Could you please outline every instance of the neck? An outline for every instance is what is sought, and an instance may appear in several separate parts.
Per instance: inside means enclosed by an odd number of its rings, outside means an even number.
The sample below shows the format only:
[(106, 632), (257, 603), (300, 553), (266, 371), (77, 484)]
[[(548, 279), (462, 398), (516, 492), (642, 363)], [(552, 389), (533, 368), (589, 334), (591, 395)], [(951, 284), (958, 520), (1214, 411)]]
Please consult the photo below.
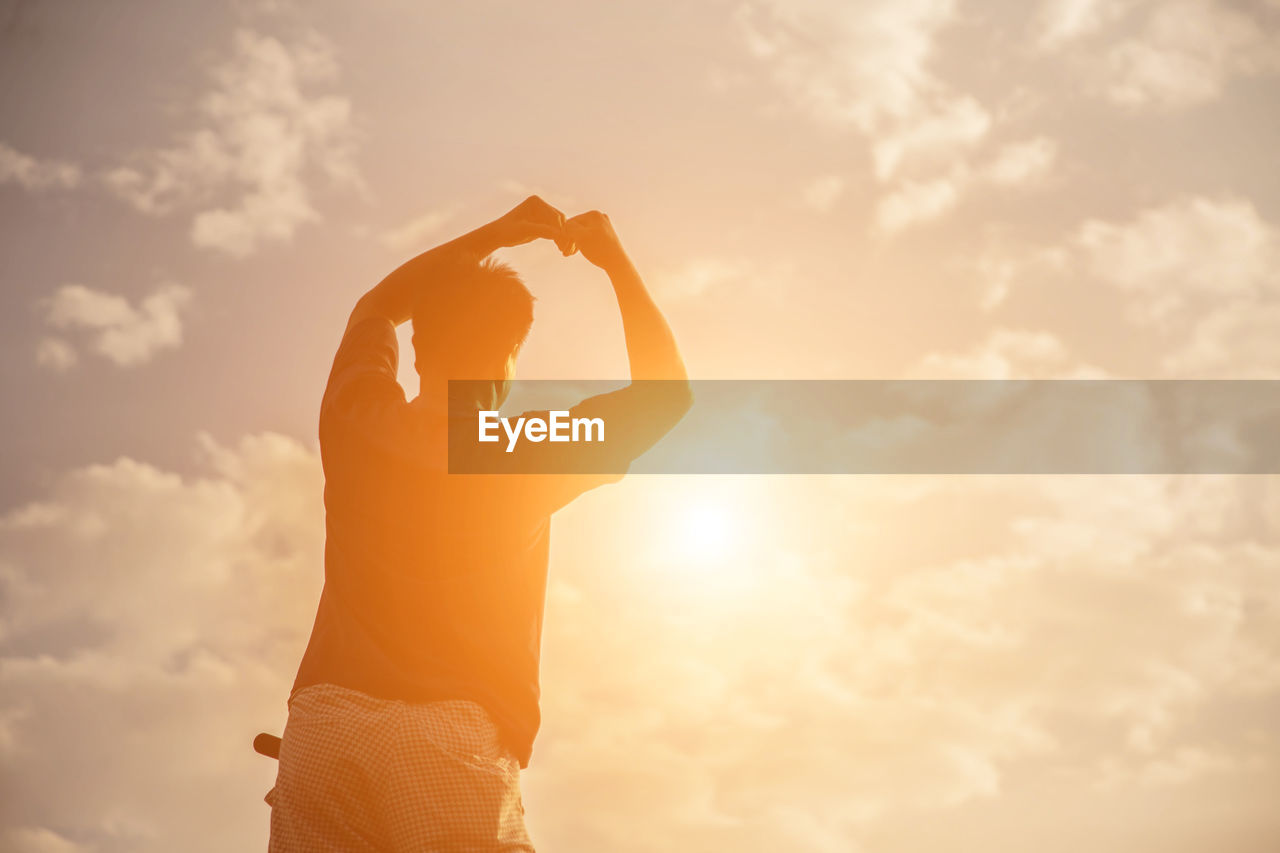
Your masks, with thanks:
[(497, 393), (496, 382), (479, 380), (453, 381), (437, 377), (420, 377), (420, 392), (415, 401), (416, 405), (447, 412), (452, 416), (468, 416), (482, 410), (494, 410), (498, 408), (496, 404)]

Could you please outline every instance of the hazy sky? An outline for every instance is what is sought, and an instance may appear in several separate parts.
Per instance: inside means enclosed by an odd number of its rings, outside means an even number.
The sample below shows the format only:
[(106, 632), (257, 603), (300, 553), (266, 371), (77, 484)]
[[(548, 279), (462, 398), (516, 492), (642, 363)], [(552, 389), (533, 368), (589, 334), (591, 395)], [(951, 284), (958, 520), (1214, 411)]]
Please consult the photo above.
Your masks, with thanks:
[[(31, 853), (254, 849), (265, 845), (273, 764), (248, 749), (258, 729), (277, 730), (319, 593), (323, 523), (314, 421), (329, 362), (354, 299), (404, 258), (495, 217), (533, 191), (570, 213), (605, 209), (669, 315), (695, 378), (1014, 377), (1280, 378), (1280, 4), (1274, 0), (934, 0), (525, 3), (51, 2), (0, 3), (0, 253), (4, 454), (0, 460), (0, 849)], [(633, 478), (589, 496), (557, 517), (543, 655), (544, 727), (523, 782), (531, 836), (546, 851), (1203, 851), (1275, 851), (1280, 838), (1280, 477), (820, 478)], [(521, 377), (623, 377), (626, 357), (608, 283), (585, 262), (540, 243), (505, 252), (540, 300)]]

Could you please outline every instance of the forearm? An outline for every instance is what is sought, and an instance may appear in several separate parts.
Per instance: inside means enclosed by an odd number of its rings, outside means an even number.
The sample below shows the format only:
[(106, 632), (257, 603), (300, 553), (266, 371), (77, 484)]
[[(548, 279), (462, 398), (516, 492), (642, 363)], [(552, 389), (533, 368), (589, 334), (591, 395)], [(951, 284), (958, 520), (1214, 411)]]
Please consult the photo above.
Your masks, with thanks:
[(369, 317), (384, 317), (397, 326), (410, 319), (416, 293), (422, 288), (431, 284), (443, 269), (447, 268), (450, 262), (465, 254), (481, 259), (502, 246), (494, 234), (493, 223), (488, 223), (468, 233), (420, 254), (399, 266), (359, 299), (349, 321), (349, 327)]
[(673, 428), (691, 407), (692, 395), (685, 368), (669, 325), (632, 264), (619, 249), (617, 259), (610, 258), (601, 264), (612, 282), (620, 310), (630, 366), (631, 382), (627, 387), (588, 399), (574, 409), (575, 414), (600, 417), (607, 423), (613, 424), (608, 452), (617, 458), (631, 460), (641, 455)]
[(622, 321), (632, 380), (687, 380), (687, 373), (668, 322), (654, 301), (639, 274), (629, 259), (624, 256), (608, 268), (607, 273), (613, 286)]

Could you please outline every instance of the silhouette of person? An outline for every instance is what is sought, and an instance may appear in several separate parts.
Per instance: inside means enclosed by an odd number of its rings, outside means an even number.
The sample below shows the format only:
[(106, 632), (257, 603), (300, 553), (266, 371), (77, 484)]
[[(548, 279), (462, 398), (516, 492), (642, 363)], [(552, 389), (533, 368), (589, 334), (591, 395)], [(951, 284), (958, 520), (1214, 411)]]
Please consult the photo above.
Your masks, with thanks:
[[(670, 329), (604, 214), (594, 210), (569, 219), (535, 195), (492, 222), (406, 262), (358, 300), (336, 354), (321, 405), (319, 427), (326, 506), (325, 582), (312, 632), (291, 693), (271, 806), (270, 851), (532, 851), (518, 785), (539, 727), (539, 660), (551, 514), (590, 488), (620, 479), (628, 464), (678, 422), (692, 402), (687, 375)], [(474, 436), (478, 412), (497, 410), (507, 395), (517, 356), (532, 323), (533, 298), (512, 268), (486, 258), (492, 251), (538, 239), (552, 239), (566, 256), (579, 252), (609, 276), (621, 314), (632, 382), (620, 390), (583, 400), (571, 410), (574, 417), (602, 417), (610, 430), (603, 473), (499, 475), (449, 473), (447, 446), (450, 429)], [(411, 319), (420, 394), (408, 402), (398, 381), (396, 325)]]

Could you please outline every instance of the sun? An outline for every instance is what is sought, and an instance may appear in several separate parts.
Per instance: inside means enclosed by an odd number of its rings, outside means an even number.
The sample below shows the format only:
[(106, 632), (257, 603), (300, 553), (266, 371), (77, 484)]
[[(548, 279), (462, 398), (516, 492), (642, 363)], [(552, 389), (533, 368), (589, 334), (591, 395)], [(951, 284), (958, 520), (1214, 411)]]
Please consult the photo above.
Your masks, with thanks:
[(651, 537), (640, 558), (648, 577), (662, 579), (658, 586), (672, 619), (726, 619), (759, 605), (761, 598), (769, 593), (772, 554), (768, 516), (753, 489), (741, 482), (713, 480), (686, 484), (667, 492), (653, 517)]
[(681, 508), (672, 533), (676, 550), (689, 559), (704, 560), (719, 560), (727, 557), (734, 548), (735, 533), (739, 533), (737, 520), (726, 505), (709, 501), (692, 501)]
[(741, 501), (723, 489), (692, 489), (676, 495), (662, 506), (660, 523), (654, 526), (656, 557), (676, 568), (691, 573), (703, 573), (717, 570), (742, 559), (745, 542), (751, 532)]

